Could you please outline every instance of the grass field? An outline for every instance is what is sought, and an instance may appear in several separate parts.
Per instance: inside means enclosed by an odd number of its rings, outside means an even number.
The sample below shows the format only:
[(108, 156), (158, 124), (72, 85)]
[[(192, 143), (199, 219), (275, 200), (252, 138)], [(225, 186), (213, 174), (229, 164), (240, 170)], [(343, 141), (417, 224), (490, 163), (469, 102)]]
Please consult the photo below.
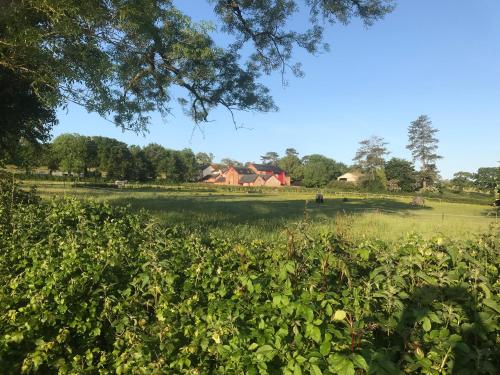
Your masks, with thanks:
[(165, 224), (182, 224), (217, 233), (224, 237), (235, 236), (256, 239), (271, 239), (284, 233), (286, 229), (300, 222), (308, 222), (313, 230), (337, 230), (359, 239), (366, 238), (378, 238), (382, 240), (395, 240), (412, 233), (417, 233), (427, 238), (435, 236), (468, 238), (478, 233), (487, 231), (490, 224), (497, 221), (496, 216), (488, 216), (492, 211), (487, 204), (477, 204), (455, 203), (437, 200), (426, 200), (426, 207), (415, 207), (410, 204), (411, 197), (391, 197), (371, 195), (352, 195), (325, 194), (325, 204), (317, 205), (314, 201), (314, 191), (306, 192), (265, 191), (254, 193), (241, 191), (233, 192), (216, 189), (203, 189), (177, 190), (169, 187), (152, 189), (125, 189), (74, 187), (68, 184), (37, 182), (38, 190), (44, 198), (67, 196), (75, 196), (81, 198), (88, 198), (120, 205), (129, 205), (135, 210), (145, 209)]

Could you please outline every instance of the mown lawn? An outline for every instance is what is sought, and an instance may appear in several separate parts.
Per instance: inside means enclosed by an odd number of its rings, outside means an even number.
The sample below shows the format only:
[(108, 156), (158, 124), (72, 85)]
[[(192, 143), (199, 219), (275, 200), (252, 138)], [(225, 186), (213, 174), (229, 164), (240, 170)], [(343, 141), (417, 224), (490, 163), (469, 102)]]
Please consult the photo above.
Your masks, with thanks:
[(348, 195), (342, 196), (325, 194), (325, 204), (317, 205), (314, 201), (314, 191), (295, 193), (277, 191), (249, 192), (234, 192), (219, 190), (196, 189), (176, 191), (169, 187), (154, 189), (125, 189), (74, 187), (57, 183), (38, 183), (38, 190), (44, 198), (67, 196), (105, 200), (118, 205), (129, 205), (136, 210), (144, 209), (151, 213), (161, 221), (168, 224), (182, 224), (228, 236), (234, 236), (250, 238), (273, 238), (284, 234), (287, 227), (303, 221), (307, 221), (314, 230), (338, 230), (356, 237), (378, 238), (384, 240), (396, 240), (412, 232), (416, 232), (427, 238), (435, 236), (454, 237), (470, 237), (477, 233), (485, 232), (491, 224), (497, 220), (495, 216), (486, 216), (492, 210), (487, 204), (476, 204), (454, 203), (437, 200), (426, 200), (426, 207), (415, 207), (410, 204), (411, 198), (392, 198), (373, 195), (360, 196)]

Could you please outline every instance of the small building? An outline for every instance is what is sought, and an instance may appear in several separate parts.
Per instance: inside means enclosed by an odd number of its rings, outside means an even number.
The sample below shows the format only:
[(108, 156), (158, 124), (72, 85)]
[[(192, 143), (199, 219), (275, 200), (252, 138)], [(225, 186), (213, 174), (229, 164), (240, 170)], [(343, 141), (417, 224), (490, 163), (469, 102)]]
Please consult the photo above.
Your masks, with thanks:
[(342, 181), (346, 182), (355, 183), (355, 184), (359, 183), (360, 179), (362, 176), (363, 175), (359, 172), (355, 171), (353, 172), (349, 172), (342, 175), (337, 178), (338, 181)]
[(290, 186), (291, 182), (290, 176), (287, 176), (285, 171), (278, 167), (273, 165), (249, 163), (248, 168), (252, 170), (255, 174), (264, 175), (273, 175), (277, 178), (281, 185)]
[(213, 164), (205, 164), (207, 165), (202, 165), (200, 169), (201, 171), (201, 178), (203, 178), (208, 175), (213, 174), (216, 170), (216, 166)]
[(276, 175), (263, 175), (261, 176), (265, 181), (264, 186), (278, 187), (283, 185)]
[(265, 184), (265, 180), (260, 175), (254, 174), (247, 174), (241, 176), (239, 182), (240, 185), (247, 186), (261, 186)]
[(248, 168), (231, 166), (226, 170), (221, 173), (221, 174), (225, 179), (226, 185), (239, 185), (241, 176), (246, 175), (250, 175), (254, 174), (253, 171)]

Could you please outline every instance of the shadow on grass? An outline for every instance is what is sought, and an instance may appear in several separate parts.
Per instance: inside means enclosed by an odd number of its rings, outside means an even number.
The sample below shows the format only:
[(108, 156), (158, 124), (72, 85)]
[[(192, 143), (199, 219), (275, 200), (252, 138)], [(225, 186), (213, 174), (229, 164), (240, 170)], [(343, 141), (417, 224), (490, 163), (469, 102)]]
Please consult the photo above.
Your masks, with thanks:
[(261, 194), (230, 194), (226, 196), (219, 194), (211, 196), (206, 195), (180, 196), (127, 197), (111, 199), (112, 204), (124, 205), (130, 204), (133, 209), (146, 209), (169, 224), (181, 224), (217, 226), (260, 223), (264, 225), (274, 227), (287, 221), (297, 221), (304, 218), (306, 211), (309, 218), (313, 220), (321, 220), (327, 218), (335, 218), (338, 213), (358, 215), (376, 210), (389, 214), (409, 215), (412, 211), (425, 210), (430, 210), (430, 207), (415, 207), (408, 203), (389, 200), (367, 199), (355, 198), (345, 202), (341, 199), (327, 199), (323, 205), (317, 205), (311, 198), (306, 205), (306, 200), (269, 199), (269, 195)]

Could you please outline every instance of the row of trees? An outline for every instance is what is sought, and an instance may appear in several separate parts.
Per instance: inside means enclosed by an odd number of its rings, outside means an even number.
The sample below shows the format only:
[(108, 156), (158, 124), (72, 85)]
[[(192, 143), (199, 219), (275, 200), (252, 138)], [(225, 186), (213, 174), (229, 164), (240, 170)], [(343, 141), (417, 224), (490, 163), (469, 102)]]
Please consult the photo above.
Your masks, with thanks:
[(191, 149), (175, 150), (167, 149), (157, 144), (150, 144), (145, 147), (131, 146), (112, 138), (96, 136), (89, 137), (76, 134), (64, 134), (55, 138), (53, 142), (39, 146), (35, 146), (28, 142), (21, 142), (14, 157), (9, 161), (15, 165), (22, 168), (28, 173), (34, 168), (42, 165), (47, 167), (51, 173), (58, 170), (68, 174), (88, 177), (93, 176), (105, 176), (111, 179), (126, 179), (144, 181), (159, 178), (177, 182), (193, 182), (198, 178), (200, 164), (211, 160), (212, 155), (201, 153), (195, 155)]
[(305, 186), (324, 186), (348, 170), (356, 170), (363, 174), (361, 186), (369, 190), (394, 190), (413, 191), (419, 188), (426, 188), (433, 185), (439, 177), (436, 165), (436, 161), (442, 157), (437, 154), (438, 139), (434, 137), (438, 130), (432, 127), (432, 123), (428, 116), (422, 115), (410, 124), (408, 131), (408, 149), (412, 152), (413, 162), (419, 161), (421, 165), (420, 171), (416, 171), (413, 163), (403, 159), (393, 158), (387, 162), (386, 157), (389, 153), (387, 146), (388, 144), (383, 138), (376, 136), (362, 140), (353, 160), (354, 164), (350, 167), (320, 155), (310, 155), (300, 159), (296, 150), (292, 148), (286, 150), (284, 157), (280, 158), (277, 152), (269, 152), (261, 157), (262, 163), (276, 165), (289, 172), (293, 180), (301, 180)]

